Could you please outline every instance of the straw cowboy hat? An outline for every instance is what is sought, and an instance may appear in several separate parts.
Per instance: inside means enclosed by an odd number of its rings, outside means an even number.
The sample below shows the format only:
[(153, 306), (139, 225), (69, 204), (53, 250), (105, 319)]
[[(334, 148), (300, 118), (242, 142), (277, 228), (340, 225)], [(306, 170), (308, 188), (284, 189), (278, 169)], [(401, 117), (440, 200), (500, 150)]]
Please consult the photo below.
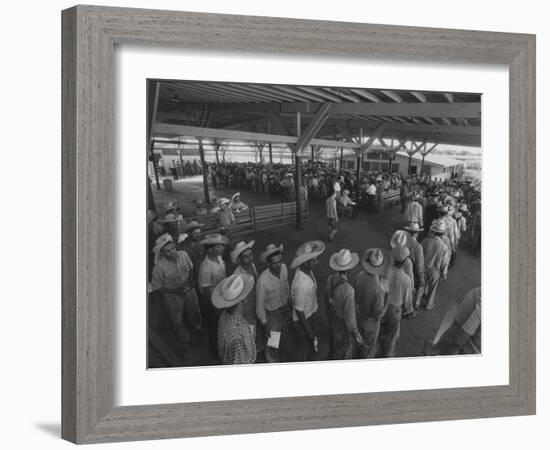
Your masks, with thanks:
[(340, 251), (335, 253), (330, 257), (329, 262), (329, 266), (334, 270), (338, 272), (348, 271), (354, 268), (359, 262), (359, 257), (357, 253), (352, 253), (347, 249), (341, 249)]
[(169, 243), (174, 242), (171, 236), (167, 233), (157, 238), (157, 239), (153, 248), (153, 251), (155, 255), (159, 254), (163, 247)]
[(446, 225), (444, 221), (440, 219), (436, 220), (434, 220), (431, 225), (430, 230), (433, 232), (442, 234), (446, 232)]
[(220, 234), (214, 233), (212, 234), (208, 234), (203, 237), (203, 240), (200, 241), (200, 244), (205, 245), (219, 245), (217, 244), (225, 245), (229, 244), (229, 242), (228, 238)]
[(260, 255), (260, 259), (263, 263), (264, 262), (268, 259), (267, 258), (276, 253), (282, 253), (283, 249), (283, 244), (282, 244), (278, 247), (273, 244), (269, 244), (266, 248), (266, 250)]
[(238, 258), (241, 253), (248, 249), (252, 248), (255, 242), (256, 241), (252, 240), (247, 243), (243, 241), (237, 243), (230, 255), (233, 263), (237, 263)]
[(201, 223), (196, 222), (198, 221), (193, 221), (191, 222), (183, 225), (182, 230), (184, 232), (189, 232), (193, 230), (198, 228), (199, 229), (203, 227), (205, 225)]
[(321, 241), (309, 241), (302, 244), (297, 250), (294, 258), (290, 266), (291, 269), (294, 269), (306, 262), (317, 257), (325, 251), (325, 244)]
[(464, 203), (462, 203), (459, 207), (459, 211), (464, 212), (468, 212), (468, 206)]
[(254, 276), (247, 274), (234, 274), (223, 280), (218, 283), (212, 293), (211, 300), (214, 306), (219, 309), (227, 308), (235, 305), (242, 301), (250, 293), (254, 286)]
[(366, 272), (373, 275), (377, 275), (383, 273), (386, 269), (389, 264), (390, 259), (382, 249), (378, 248), (371, 248), (366, 250), (363, 254), (361, 258), (361, 263)]
[(443, 205), (439, 205), (437, 209), (438, 212), (443, 212), (447, 213), (449, 210), (448, 206), (441, 204)]
[(392, 249), (392, 253), (391, 254), (393, 259), (399, 262), (403, 262), (410, 254), (410, 251), (408, 247), (401, 246), (397, 246)]
[(232, 202), (236, 199), (234, 198), (240, 197), (240, 192), (236, 192), (238, 193), (233, 194), (230, 201)]
[(189, 235), (186, 233), (180, 233), (177, 240), (177, 244), (179, 244), (185, 241)]
[(397, 230), (392, 236), (390, 240), (390, 245), (392, 249), (399, 246), (406, 246), (408, 245), (409, 237), (410, 235), (405, 231), (401, 230)]
[(231, 201), (227, 198), (225, 197), (221, 197), (223, 198), (219, 199), (219, 205), (221, 205), (229, 203)]
[(403, 228), (406, 230), (412, 232), (419, 232), (424, 230), (424, 228), (419, 227), (419, 226), (418, 222), (408, 222), (410, 223)]
[(164, 219), (161, 219), (156, 222), (163, 224), (177, 222), (179, 219), (177, 215), (173, 213), (169, 213), (165, 215)]

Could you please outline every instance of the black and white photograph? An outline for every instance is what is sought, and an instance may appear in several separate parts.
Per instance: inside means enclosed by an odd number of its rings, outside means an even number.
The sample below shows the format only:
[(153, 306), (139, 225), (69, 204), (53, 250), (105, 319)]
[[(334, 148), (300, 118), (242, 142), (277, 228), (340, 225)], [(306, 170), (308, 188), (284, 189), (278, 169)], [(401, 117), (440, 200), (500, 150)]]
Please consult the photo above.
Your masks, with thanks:
[(268, 363), (476, 354), (481, 352), (481, 93), (435, 92), (373, 88), (264, 84), (178, 80), (147, 80), (148, 130), (147, 160), (148, 368)]

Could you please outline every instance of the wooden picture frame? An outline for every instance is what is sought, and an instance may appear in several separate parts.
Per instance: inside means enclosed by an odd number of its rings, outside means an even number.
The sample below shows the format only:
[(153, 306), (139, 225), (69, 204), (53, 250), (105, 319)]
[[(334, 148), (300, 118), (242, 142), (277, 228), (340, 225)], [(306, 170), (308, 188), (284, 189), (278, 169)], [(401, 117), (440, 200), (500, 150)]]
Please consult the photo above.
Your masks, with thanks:
[[(62, 175), (63, 239), (62, 260), (62, 438), (77, 443), (87, 443), (278, 431), (535, 414), (535, 39), (534, 35), (380, 25), (88, 6), (76, 6), (62, 12)], [(113, 56), (115, 43), (141, 44), (198, 49), (232, 50), (311, 55), (326, 57), (374, 57), (416, 61), (504, 64), (509, 67), (510, 97), (510, 174), (509, 385), (497, 386), (230, 401), (113, 407), (113, 300), (114, 295), (113, 228)]]

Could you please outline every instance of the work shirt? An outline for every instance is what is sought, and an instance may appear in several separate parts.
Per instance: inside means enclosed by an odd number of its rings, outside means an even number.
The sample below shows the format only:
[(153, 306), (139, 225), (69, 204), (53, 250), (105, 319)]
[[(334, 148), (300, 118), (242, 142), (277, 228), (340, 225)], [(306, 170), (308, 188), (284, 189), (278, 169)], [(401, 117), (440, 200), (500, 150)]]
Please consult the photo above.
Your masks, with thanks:
[(368, 194), (366, 195), (376, 195), (377, 192), (375, 184), (370, 184), (367, 189), (366, 193)]
[(417, 222), (421, 228), (423, 225), (423, 208), (419, 203), (415, 201), (410, 201), (406, 208), (405, 215), (405, 220), (408, 222)]
[(338, 220), (337, 210), (336, 199), (332, 196), (328, 198), (327, 198), (326, 202), (327, 212), (327, 218), (332, 219)]
[(327, 288), (329, 301), (332, 305), (337, 318), (341, 319), (345, 324), (346, 329), (351, 333), (357, 333), (357, 328), (355, 304), (355, 290), (347, 280), (347, 278), (338, 274), (332, 274), (327, 280)]
[(177, 255), (175, 260), (171, 260), (161, 256), (157, 261), (153, 269), (151, 284), (152, 291), (163, 288), (169, 289), (173, 289), (181, 287), (188, 283), (189, 274), (193, 268), (193, 264), (186, 251), (181, 250), (176, 252)]
[(311, 275), (304, 273), (301, 269), (297, 269), (291, 287), (291, 296), (293, 309), (292, 313), (293, 321), (299, 321), (297, 311), (303, 312), (306, 319), (308, 318), (316, 312), (318, 308), (317, 289), (317, 284), (313, 272)]
[(451, 246), (452, 251), (455, 251), (457, 247), (459, 237), (459, 233), (458, 228), (456, 221), (452, 216), (446, 216), (442, 218), (445, 222), (447, 230), (447, 235), (449, 239)]
[(217, 214), (218, 218), (218, 222), (220, 226), (225, 227), (229, 226), (235, 223), (235, 219), (234, 215), (232, 211), (228, 209), (220, 209)]
[(231, 314), (224, 310), (220, 316), (218, 324), (218, 350), (220, 358), (223, 364), (251, 364), (255, 362), (256, 358), (256, 351), (255, 338), (246, 320), (240, 315)]
[(205, 257), (201, 264), (198, 277), (199, 287), (200, 291), (204, 294), (207, 288), (213, 288), (222, 280), (226, 277), (226, 270), (225, 263), (221, 257), (222, 256), (218, 256), (216, 262), (207, 257)]
[(287, 304), (290, 298), (290, 291), (287, 266), (282, 263), (279, 277), (275, 276), (268, 268), (264, 270), (257, 281), (256, 290), (256, 312), (258, 317), (262, 324), (266, 324), (266, 311), (273, 311)]
[(361, 271), (358, 276), (355, 283), (355, 290), (357, 309), (362, 316), (376, 320), (381, 320), (386, 310), (386, 300), (385, 291), (381, 283), (378, 275), (369, 274), (365, 271)]
[(410, 311), (412, 303), (412, 283), (410, 277), (401, 269), (391, 265), (385, 276), (388, 282), (388, 304), (398, 308), (403, 307), (405, 311)]
[(411, 237), (408, 241), (408, 245), (410, 252), (409, 256), (413, 264), (414, 273), (419, 280), (423, 279), (425, 266), (424, 259), (424, 251), (422, 245), (418, 242), (416, 238), (411, 236)]
[(436, 269), (440, 273), (443, 271), (448, 251), (447, 247), (444, 242), (440, 238), (433, 236), (429, 236), (423, 239), (421, 244), (423, 249), (424, 254), (425, 268), (432, 268)]
[(353, 205), (357, 204), (356, 203), (352, 201), (350, 197), (346, 194), (343, 194), (340, 201), (343, 206)]

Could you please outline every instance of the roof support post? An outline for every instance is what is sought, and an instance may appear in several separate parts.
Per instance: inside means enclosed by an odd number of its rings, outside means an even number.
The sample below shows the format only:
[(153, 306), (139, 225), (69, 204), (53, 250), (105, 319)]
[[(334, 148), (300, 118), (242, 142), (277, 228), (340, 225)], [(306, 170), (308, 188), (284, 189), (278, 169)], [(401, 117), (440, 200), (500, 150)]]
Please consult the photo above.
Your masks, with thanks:
[[(149, 117), (149, 125), (147, 131), (147, 144), (149, 148), (150, 158), (153, 164), (154, 171), (157, 190), (161, 190), (160, 186), (157, 167), (154, 152), (154, 141), (152, 138), (152, 132), (154, 125), (156, 121), (158, 106), (159, 95), (160, 87), (160, 82), (155, 82), (155, 90), (153, 96), (153, 104), (151, 117)], [(150, 91), (149, 83), (147, 83), (147, 90)], [(150, 99), (150, 92), (147, 99)]]
[(296, 194), (296, 226), (297, 230), (302, 230), (301, 203), (301, 163), (300, 165), (301, 159), (298, 145), (302, 140), (300, 135), (301, 129), (301, 114), (299, 111), (296, 116), (296, 126), (297, 134), (299, 138), (298, 143), (295, 148), (294, 156), (295, 158), (296, 182), (295, 184)]
[(422, 175), (422, 173), (424, 165), (425, 156), (427, 155), (438, 146), (439, 143), (435, 143), (434, 145), (429, 148), (429, 149), (422, 152), (422, 160), (421, 164), (420, 175)]
[(210, 200), (208, 182), (208, 169), (207, 165), (205, 161), (204, 150), (202, 140), (202, 138), (198, 138), (198, 143), (201, 163), (203, 180), (204, 196), (206, 204), (210, 204)]

